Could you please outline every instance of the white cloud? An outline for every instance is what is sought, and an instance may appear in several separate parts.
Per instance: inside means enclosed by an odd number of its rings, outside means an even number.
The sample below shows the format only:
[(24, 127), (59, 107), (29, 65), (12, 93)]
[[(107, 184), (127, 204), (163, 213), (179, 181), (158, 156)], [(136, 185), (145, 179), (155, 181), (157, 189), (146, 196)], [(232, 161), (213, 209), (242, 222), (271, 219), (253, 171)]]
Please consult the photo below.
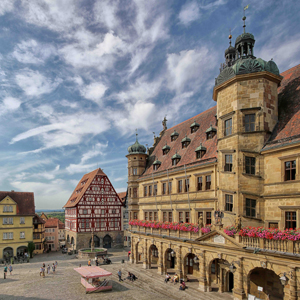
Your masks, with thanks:
[(105, 144), (98, 143), (92, 148), (94, 149), (87, 151), (89, 152), (84, 153), (81, 160), (81, 163), (83, 163), (87, 161), (96, 156), (100, 155), (104, 155), (106, 154), (102, 151), (108, 147), (108, 142)]
[(16, 81), (19, 86), (23, 89), (26, 95), (31, 96), (38, 96), (52, 92), (60, 83), (61, 82), (60, 78), (53, 81), (41, 74), (37, 71), (35, 71), (28, 69), (23, 69), (20, 73), (16, 75)]
[(4, 14), (13, 10), (14, 6), (14, 0), (1, 0), (0, 3), (0, 15), (4, 15)]
[(94, 7), (94, 9), (95, 19), (99, 22), (103, 24), (109, 29), (113, 29), (119, 26), (119, 21), (117, 16), (116, 16), (118, 1), (104, 0), (100, 0), (102, 1), (96, 1)]
[(181, 10), (179, 14), (179, 19), (182, 24), (186, 26), (198, 19), (199, 19), (200, 15), (199, 7), (198, 6), (197, 2), (193, 1), (192, 2), (188, 2), (182, 6)]
[(186, 50), (182, 51), (178, 54), (174, 53), (168, 55), (167, 62), (169, 75), (168, 80), (168, 85), (170, 89), (173, 89), (180, 93), (184, 90), (188, 89), (193, 90), (197, 90), (201, 86), (203, 86), (209, 76), (208, 75), (213, 71), (215, 71), (216, 62), (215, 57), (217, 57), (214, 52), (210, 50), (206, 47), (201, 47), (200, 49)]
[(40, 64), (42, 63), (52, 55), (56, 53), (55, 47), (49, 44), (41, 44), (34, 40), (26, 40), (28, 41), (23, 41), (15, 46), (12, 56), (18, 60), (19, 62), (29, 64), (27, 63), (36, 64)]
[(61, 105), (65, 107), (77, 108), (78, 106), (79, 105), (75, 102), (71, 102), (64, 99), (65, 100), (63, 100), (59, 102), (60, 104)]
[(11, 97), (7, 97), (3, 99), (2, 103), (0, 103), (0, 115), (16, 110), (19, 108), (22, 102), (19, 99)]
[(34, 149), (35, 153), (46, 149), (66, 146), (69, 145), (73, 145), (81, 143), (84, 136), (89, 134), (96, 135), (101, 133), (107, 130), (110, 126), (109, 122), (99, 113), (95, 114), (90, 113), (79, 113), (71, 115), (56, 115), (51, 117), (50, 120), (51, 124), (41, 126), (31, 129), (16, 136), (11, 140), (11, 144), (15, 143), (19, 141), (38, 136), (43, 145), (40, 149), (35, 150)]
[(96, 83), (91, 83), (90, 85), (86, 86), (80, 90), (82, 96), (93, 101), (99, 105), (102, 103), (101, 99), (104, 95), (107, 88), (104, 84), (95, 82)]

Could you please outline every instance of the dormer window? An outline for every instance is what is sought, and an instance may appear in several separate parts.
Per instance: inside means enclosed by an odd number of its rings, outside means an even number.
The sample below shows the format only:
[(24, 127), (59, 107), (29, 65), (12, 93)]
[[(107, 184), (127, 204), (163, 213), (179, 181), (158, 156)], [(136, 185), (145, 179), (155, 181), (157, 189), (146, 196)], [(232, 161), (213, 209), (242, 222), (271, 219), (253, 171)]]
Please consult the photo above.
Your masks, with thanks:
[(201, 126), (197, 123), (196, 123), (195, 119), (194, 121), (191, 125), (190, 127), (191, 129), (191, 133), (195, 133), (199, 128)]
[(153, 163), (153, 170), (158, 170), (161, 165), (161, 162), (159, 160), (155, 160)]
[(206, 147), (202, 146), (202, 142), (198, 148), (197, 147), (195, 151), (196, 153), (196, 159), (200, 159), (205, 155), (206, 151)]
[(188, 138), (186, 134), (185, 138), (183, 138), (181, 142), (182, 144), (182, 148), (187, 148), (191, 141), (192, 140)]
[(176, 151), (176, 154), (172, 156), (172, 166), (176, 166), (179, 162), (181, 158), (181, 157)]
[(166, 155), (170, 150), (170, 146), (167, 145), (167, 142), (166, 145), (162, 148), (163, 152), (163, 155)]
[(217, 131), (216, 128), (212, 127), (212, 125), (210, 125), (210, 126), (206, 131), (207, 140), (211, 139), (215, 136)]
[(174, 131), (171, 135), (171, 142), (175, 141), (178, 137), (179, 135), (180, 134), (176, 132), (176, 130), (174, 130)]

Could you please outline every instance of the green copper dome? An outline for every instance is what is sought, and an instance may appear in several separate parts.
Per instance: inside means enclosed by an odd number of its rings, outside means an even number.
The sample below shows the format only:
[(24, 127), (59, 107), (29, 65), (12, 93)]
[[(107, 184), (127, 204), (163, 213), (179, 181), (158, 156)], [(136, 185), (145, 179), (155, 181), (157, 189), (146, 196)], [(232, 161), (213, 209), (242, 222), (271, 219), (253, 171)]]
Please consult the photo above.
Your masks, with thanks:
[(196, 121), (195, 119), (194, 121), (190, 126), (190, 128), (196, 127), (194, 126), (200, 127), (200, 126)]
[(191, 139), (187, 137), (187, 135), (181, 140), (182, 144), (184, 142), (191, 142)]
[(131, 154), (144, 154), (146, 153), (146, 149), (143, 145), (139, 144), (137, 137), (136, 138), (136, 142), (132, 145), (128, 147), (128, 153)]
[(170, 150), (171, 149), (169, 145), (168, 147), (167, 143), (165, 146), (163, 146), (162, 150)]
[(253, 34), (249, 33), (245, 33), (247, 32), (243, 33), (236, 38), (235, 45), (239, 44), (242, 41), (246, 41), (250, 40), (255, 41), (254, 36)]
[(179, 132), (178, 134), (176, 131), (175, 129), (174, 131), (171, 135), (171, 137), (175, 136), (179, 136)]
[(153, 163), (153, 165), (161, 165), (161, 162), (160, 161), (156, 159)]

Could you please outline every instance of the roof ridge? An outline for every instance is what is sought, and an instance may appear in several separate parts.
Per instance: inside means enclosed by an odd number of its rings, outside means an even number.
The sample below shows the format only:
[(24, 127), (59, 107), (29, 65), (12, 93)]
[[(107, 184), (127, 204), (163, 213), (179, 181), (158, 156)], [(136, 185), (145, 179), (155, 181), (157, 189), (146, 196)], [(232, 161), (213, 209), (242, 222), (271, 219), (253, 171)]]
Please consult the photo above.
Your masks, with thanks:
[(283, 76), (283, 74), (288, 72), (299, 67), (300, 65), (300, 64), (297, 64), (297, 65), (286, 70), (280, 73), (281, 76)]

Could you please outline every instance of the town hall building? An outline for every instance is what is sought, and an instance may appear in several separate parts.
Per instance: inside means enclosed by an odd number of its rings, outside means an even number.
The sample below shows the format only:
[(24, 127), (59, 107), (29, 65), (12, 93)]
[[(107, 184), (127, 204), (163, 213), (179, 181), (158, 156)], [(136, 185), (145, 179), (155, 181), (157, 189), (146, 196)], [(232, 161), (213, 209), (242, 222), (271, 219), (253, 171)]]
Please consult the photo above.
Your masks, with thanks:
[[(231, 292), (234, 299), (246, 299), (257, 296), (261, 299), (300, 299), (300, 238), (289, 229), (300, 228), (300, 64), (280, 74), (277, 65), (273, 60), (267, 61), (255, 57), (254, 48), (255, 40), (253, 34), (245, 32), (236, 38), (234, 47), (230, 45), (225, 52), (225, 60), (215, 81), (213, 92), (215, 106), (169, 129), (163, 120), (163, 130), (148, 150), (137, 141), (128, 148), (128, 202), (131, 237), (131, 263), (143, 263), (144, 268), (157, 268), (159, 275), (174, 271), (183, 279), (192, 277), (199, 281), (199, 290), (206, 292)], [(270, 233), (260, 234), (258, 227), (271, 228)]]

